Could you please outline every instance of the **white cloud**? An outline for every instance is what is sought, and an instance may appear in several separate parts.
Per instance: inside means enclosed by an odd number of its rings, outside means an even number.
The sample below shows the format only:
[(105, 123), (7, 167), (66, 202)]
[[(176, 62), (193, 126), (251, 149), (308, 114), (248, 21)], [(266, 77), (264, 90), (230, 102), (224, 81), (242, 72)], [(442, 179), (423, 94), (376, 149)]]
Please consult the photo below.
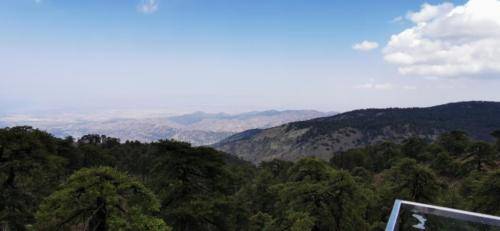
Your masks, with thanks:
[(158, 10), (159, 6), (159, 1), (157, 0), (141, 0), (141, 1), (137, 7), (137, 10), (142, 13), (146, 14), (150, 14), (155, 12)]
[(415, 86), (405, 85), (401, 87), (403, 88), (401, 89), (408, 90), (417, 90), (417, 87)]
[(404, 21), (404, 18), (402, 16), (398, 16), (394, 18), (389, 22), (394, 23), (400, 23)]
[(395, 85), (390, 83), (382, 83), (380, 84), (370, 83), (359, 85), (354, 87), (360, 89), (366, 89), (383, 90), (390, 90), (395, 89)]
[(44, 1), (42, 0), (34, 0), (36, 4), (42, 3)]
[(455, 6), (450, 3), (435, 5), (424, 4), (419, 12), (409, 12), (406, 17), (414, 24), (400, 33), (393, 35), (383, 51), (385, 60), (390, 63), (397, 64), (400, 74), (443, 77), (444, 76), (472, 76), (491, 73), (500, 73), (500, 0), (470, 0), (464, 5)]
[(359, 89), (365, 89), (380, 90), (384, 91), (391, 90), (416, 90), (417, 88), (418, 87), (407, 85), (401, 85), (388, 82), (384, 83), (375, 83), (375, 79), (371, 78), (368, 83), (363, 84), (355, 86), (354, 88)]
[(354, 50), (365, 51), (369, 51), (378, 48), (379, 44), (375, 42), (367, 41), (366, 40), (359, 43), (353, 45), (352, 47)]
[(426, 3), (421, 6), (421, 10), (418, 12), (408, 12), (406, 16), (406, 18), (415, 23), (427, 22), (437, 17), (442, 15), (446, 15), (448, 13), (453, 10), (454, 6), (452, 3), (445, 3), (437, 5), (431, 5), (427, 3)]

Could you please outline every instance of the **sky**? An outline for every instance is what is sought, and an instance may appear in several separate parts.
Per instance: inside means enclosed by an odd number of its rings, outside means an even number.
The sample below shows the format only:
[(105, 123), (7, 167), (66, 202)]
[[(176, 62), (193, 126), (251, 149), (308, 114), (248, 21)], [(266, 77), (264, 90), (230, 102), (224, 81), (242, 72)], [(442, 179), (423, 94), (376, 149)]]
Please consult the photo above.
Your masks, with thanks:
[(103, 110), (114, 109), (226, 112), (237, 112), (272, 109), (313, 109), (325, 111), (346, 111), (359, 108), (428, 106), (464, 100), (500, 100), (500, 0), (449, 1), (389, 0), (332, 1), (328, 0), (75, 0), (0, 0), (0, 114)]

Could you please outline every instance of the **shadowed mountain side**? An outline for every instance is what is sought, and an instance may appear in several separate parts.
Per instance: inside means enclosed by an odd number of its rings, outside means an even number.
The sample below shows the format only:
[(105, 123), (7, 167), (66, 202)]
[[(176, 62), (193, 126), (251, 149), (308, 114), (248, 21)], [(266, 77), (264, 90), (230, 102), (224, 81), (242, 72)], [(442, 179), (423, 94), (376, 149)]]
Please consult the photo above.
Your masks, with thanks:
[(327, 160), (336, 153), (350, 149), (386, 141), (401, 142), (409, 137), (416, 136), (426, 139), (432, 140), (445, 131), (460, 130), (467, 132), (472, 137), (482, 140), (491, 140), (490, 133), (495, 130), (500, 128), (500, 102), (482, 102), (472, 101), (446, 104), (427, 108), (404, 108), (370, 109), (357, 110), (327, 117), (298, 122), (293, 122), (280, 126), (267, 129), (246, 131), (232, 136), (214, 145), (217, 149), (234, 154), (248, 161), (257, 162), (274, 159), (294, 160), (308, 156), (315, 156)]

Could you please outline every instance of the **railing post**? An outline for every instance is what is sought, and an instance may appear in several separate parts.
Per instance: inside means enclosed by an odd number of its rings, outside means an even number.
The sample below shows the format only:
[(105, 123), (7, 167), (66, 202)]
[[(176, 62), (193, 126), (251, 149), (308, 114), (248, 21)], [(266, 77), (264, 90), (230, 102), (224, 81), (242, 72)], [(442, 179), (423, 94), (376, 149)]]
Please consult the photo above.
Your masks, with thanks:
[(399, 212), (401, 207), (401, 200), (397, 199), (396, 199), (394, 203), (392, 211), (386, 227), (386, 230), (384, 231), (395, 231), (397, 227), (398, 219)]

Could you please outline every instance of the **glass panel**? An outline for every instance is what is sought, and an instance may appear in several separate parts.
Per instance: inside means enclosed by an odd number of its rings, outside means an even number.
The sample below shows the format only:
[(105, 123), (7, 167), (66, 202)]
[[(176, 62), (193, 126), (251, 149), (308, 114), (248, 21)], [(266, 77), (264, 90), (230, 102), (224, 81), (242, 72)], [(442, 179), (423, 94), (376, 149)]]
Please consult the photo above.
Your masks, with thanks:
[(390, 219), (387, 226), (386, 231), (413, 231), (424, 230), (431, 231), (436, 230), (445, 231), (449, 230), (454, 231), (500, 231), (500, 217), (493, 216), (465, 211), (430, 205), (404, 201), (396, 200)]

